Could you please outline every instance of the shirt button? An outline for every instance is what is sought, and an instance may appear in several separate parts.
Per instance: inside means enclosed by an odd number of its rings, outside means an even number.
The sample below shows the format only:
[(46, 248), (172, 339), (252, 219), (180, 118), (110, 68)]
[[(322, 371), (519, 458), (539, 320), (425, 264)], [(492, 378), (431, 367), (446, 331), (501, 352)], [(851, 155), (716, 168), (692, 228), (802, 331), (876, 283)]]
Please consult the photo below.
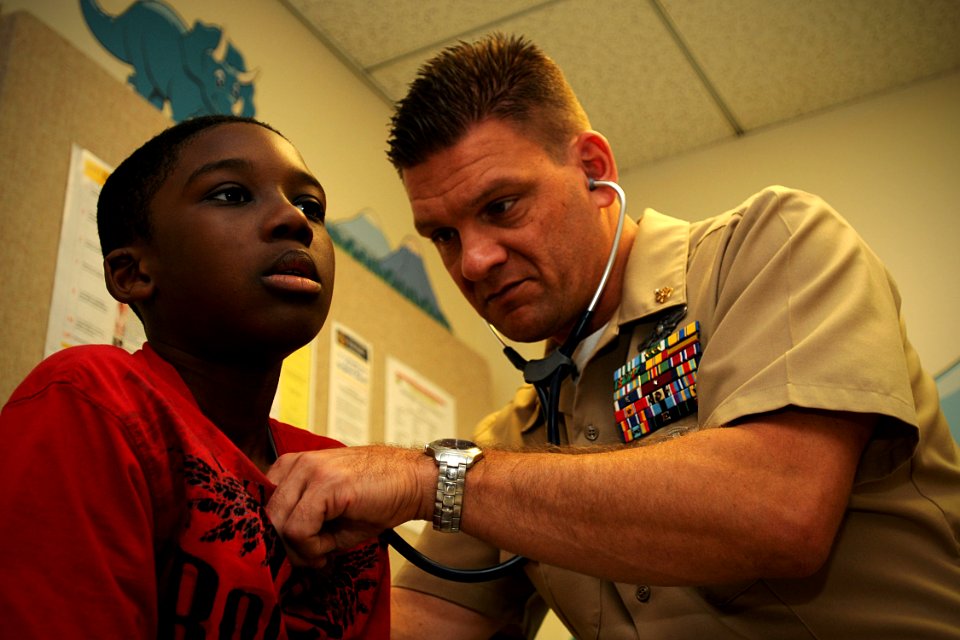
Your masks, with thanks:
[(591, 441), (595, 441), (599, 435), (599, 429), (592, 424), (586, 427), (585, 434), (586, 438)]
[(636, 588), (635, 596), (638, 601), (642, 603), (646, 603), (650, 598), (651, 594), (651, 590), (649, 586), (645, 585), (641, 585)]

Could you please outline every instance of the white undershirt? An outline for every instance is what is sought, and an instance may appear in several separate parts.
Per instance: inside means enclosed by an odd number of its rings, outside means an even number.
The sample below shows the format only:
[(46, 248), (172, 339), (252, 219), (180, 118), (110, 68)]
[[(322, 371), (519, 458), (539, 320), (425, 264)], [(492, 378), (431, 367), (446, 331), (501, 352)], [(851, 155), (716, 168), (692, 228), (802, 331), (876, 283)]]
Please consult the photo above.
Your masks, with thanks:
[(609, 324), (609, 320), (607, 323), (582, 340), (573, 353), (572, 358), (577, 370), (576, 377), (582, 371), (586, 363), (593, 354), (600, 339)]

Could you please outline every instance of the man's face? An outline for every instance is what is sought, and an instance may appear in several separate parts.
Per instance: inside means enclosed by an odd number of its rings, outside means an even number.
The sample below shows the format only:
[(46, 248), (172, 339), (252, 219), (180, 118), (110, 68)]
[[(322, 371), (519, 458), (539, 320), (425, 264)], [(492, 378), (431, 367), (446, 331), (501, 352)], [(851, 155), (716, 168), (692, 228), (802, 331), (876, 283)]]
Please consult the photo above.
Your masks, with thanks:
[(590, 197), (585, 174), (573, 139), (564, 162), (560, 163), (541, 146), (508, 123), (491, 119), (473, 126), (458, 144), (436, 153), (421, 164), (401, 172), (419, 233), (433, 242), (453, 280), (480, 315), (512, 340), (530, 342), (552, 337), (563, 338), (588, 304), (599, 281), (612, 241), (612, 230)]
[(196, 135), (182, 149), (176, 166), (155, 195), (150, 208), (152, 236), (145, 249), (145, 268), (155, 284), (155, 293), (147, 304), (154, 331), (150, 338), (197, 355), (244, 360), (248, 357), (285, 355), (308, 341), (321, 329), (330, 305), (334, 279), (334, 250), (324, 226), (326, 196), (318, 181), (310, 174), (298, 152), (283, 137), (254, 124), (232, 123), (213, 127)]

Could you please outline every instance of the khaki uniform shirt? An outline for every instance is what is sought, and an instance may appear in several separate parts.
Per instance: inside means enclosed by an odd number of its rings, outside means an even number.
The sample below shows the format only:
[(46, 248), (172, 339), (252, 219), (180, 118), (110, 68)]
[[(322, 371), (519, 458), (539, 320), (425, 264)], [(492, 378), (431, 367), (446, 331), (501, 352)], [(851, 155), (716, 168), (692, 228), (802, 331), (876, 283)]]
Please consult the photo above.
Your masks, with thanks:
[[(578, 638), (889, 638), (960, 637), (960, 465), (957, 448), (940, 409), (934, 381), (924, 373), (904, 331), (897, 288), (880, 262), (851, 228), (817, 196), (772, 186), (721, 216), (691, 224), (648, 211), (642, 219), (627, 266), (622, 302), (576, 381), (566, 381), (560, 399), (567, 443), (605, 445), (621, 442), (613, 414), (614, 371), (635, 355), (653, 329), (652, 319), (665, 308), (685, 303), (689, 310), (681, 324), (699, 320), (702, 350), (697, 379), (698, 411), (643, 438), (648, 441), (730, 424), (741, 418), (790, 406), (878, 414), (880, 420), (858, 466), (852, 496), (829, 559), (815, 575), (804, 579), (754, 581), (686, 588), (615, 583), (531, 561), (516, 578), (476, 585), (446, 583), (407, 565), (393, 584), (430, 593), (518, 625), (533, 588)], [(522, 387), (510, 406), (484, 420), (476, 437), (482, 444), (537, 445), (546, 441), (532, 388)], [(467, 536), (426, 532), (419, 545), (430, 556), (455, 564), (490, 565), (509, 555)], [(597, 498), (598, 505), (618, 499), (616, 486)], [(644, 482), (641, 471), (623, 482)]]

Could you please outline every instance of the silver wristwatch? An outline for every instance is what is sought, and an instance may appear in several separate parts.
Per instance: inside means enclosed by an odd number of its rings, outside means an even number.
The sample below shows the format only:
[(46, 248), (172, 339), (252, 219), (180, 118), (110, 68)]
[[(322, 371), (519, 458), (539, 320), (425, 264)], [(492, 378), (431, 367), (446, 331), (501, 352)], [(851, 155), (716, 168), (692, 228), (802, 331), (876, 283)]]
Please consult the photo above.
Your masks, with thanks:
[(471, 441), (455, 439), (440, 439), (425, 445), (424, 452), (434, 458), (439, 468), (433, 520), (433, 529), (443, 532), (459, 533), (460, 527), (466, 471), (483, 456), (482, 450)]

